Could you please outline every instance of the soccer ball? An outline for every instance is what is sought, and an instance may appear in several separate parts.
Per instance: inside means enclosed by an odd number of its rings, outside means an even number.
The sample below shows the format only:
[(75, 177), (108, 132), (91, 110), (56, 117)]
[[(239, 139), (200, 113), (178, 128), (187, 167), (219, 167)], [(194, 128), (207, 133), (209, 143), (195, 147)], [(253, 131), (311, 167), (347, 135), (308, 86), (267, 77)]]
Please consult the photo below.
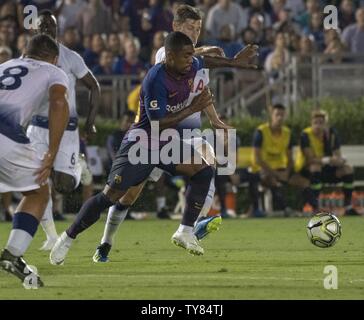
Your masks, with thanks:
[(338, 241), (341, 236), (342, 232), (341, 224), (336, 216), (330, 213), (319, 213), (312, 217), (308, 224), (306, 229), (308, 237), (312, 244), (319, 247), (324, 248), (330, 247), (334, 245)]

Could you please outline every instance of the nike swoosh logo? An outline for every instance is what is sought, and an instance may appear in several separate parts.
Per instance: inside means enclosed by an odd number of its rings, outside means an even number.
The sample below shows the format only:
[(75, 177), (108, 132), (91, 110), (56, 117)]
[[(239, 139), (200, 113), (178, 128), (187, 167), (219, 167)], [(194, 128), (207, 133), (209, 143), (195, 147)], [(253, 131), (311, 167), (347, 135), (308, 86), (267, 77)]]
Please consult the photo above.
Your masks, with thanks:
[(175, 93), (169, 94), (169, 98), (171, 98), (175, 97), (178, 93), (179, 92), (173, 92)]

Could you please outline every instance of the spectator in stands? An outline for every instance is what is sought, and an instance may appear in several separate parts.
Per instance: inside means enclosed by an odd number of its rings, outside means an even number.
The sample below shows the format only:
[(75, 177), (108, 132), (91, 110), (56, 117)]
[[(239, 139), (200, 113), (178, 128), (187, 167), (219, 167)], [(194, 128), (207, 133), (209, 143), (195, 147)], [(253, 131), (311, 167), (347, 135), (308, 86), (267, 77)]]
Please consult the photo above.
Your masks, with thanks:
[[(106, 49), (102, 51), (100, 55), (99, 62), (93, 69), (92, 67), (92, 72), (96, 75), (111, 75), (113, 74), (113, 70), (112, 65), (113, 67), (114, 58), (113, 54), (110, 49)], [(106, 83), (101, 83), (104, 84)]]
[(17, 41), (15, 57), (20, 57), (23, 53), (25, 49), (30, 38), (30, 35), (26, 33), (23, 33), (18, 36)]
[(304, 35), (308, 36), (311, 35), (314, 37), (315, 43), (319, 51), (323, 51), (325, 46), (324, 43), (324, 37), (323, 20), (323, 16), (321, 12), (315, 12), (311, 14), (309, 26), (304, 28), (303, 31)]
[(252, 15), (249, 22), (249, 27), (255, 31), (256, 35), (256, 44), (258, 44), (260, 46), (264, 46), (266, 45), (265, 36), (264, 20), (263, 16), (257, 13), (257, 14)]
[(145, 48), (143, 53), (141, 53), (142, 59), (144, 62), (145, 60), (147, 64), (148, 62), (151, 67), (155, 64), (155, 57), (157, 52), (160, 48), (164, 46), (164, 42), (168, 34), (166, 31), (159, 31), (154, 34), (152, 48)]
[(9, 47), (5, 46), (0, 46), (0, 64), (1, 64), (11, 59), (12, 57), (12, 51)]
[(286, 8), (282, 8), (278, 13), (278, 18), (276, 22), (275, 22), (273, 26), (273, 30), (277, 32), (292, 33), (300, 34), (300, 30), (299, 27), (292, 19), (291, 11)]
[(24, 18), (23, 13), (23, 9), (22, 5), (18, 2), (13, 0), (4, 0), (0, 2), (0, 19), (4, 17), (10, 16), (13, 17), (16, 22), (18, 30), (23, 30), (23, 24)]
[(85, 62), (87, 66), (91, 69), (95, 66), (96, 66), (99, 60), (99, 57), (101, 53), (105, 48), (105, 44), (104, 40), (100, 34), (95, 34), (92, 36), (91, 43), (91, 47), (90, 49), (86, 49), (83, 56)]
[(245, 29), (244, 29), (242, 33), (242, 38), (244, 45), (251, 44), (256, 44), (257, 42), (257, 35), (254, 29), (253, 29), (249, 27)]
[(235, 40), (236, 39), (234, 25), (230, 24), (223, 26), (220, 31), (220, 34), (217, 40), (212, 40), (207, 43), (210, 45), (219, 47), (223, 49), (226, 57), (231, 58), (232, 58), (243, 48), (242, 44)]
[(208, 13), (205, 26), (206, 28), (207, 36), (209, 39), (213, 39), (217, 37), (220, 33), (222, 27), (229, 24), (233, 25), (237, 33), (240, 34), (245, 27), (247, 27), (247, 20), (246, 15), (243, 10), (241, 6), (236, 3), (229, 0), (218, 0), (218, 3), (212, 7)]
[(16, 43), (18, 32), (17, 27), (17, 23), (16, 19), (12, 16), (5, 16), (0, 19), (0, 45), (4, 45), (9, 47), (10, 48), (14, 51), (16, 50)]
[(300, 25), (301, 29), (308, 28), (310, 23), (311, 15), (316, 12), (320, 12), (321, 11), (320, 6), (320, 0), (307, 0), (306, 3), (306, 9), (301, 15), (297, 16), (294, 17), (294, 20)]
[(278, 78), (281, 68), (288, 63), (290, 59), (290, 55), (287, 49), (286, 40), (284, 33), (278, 33), (276, 37), (274, 51), (269, 54), (266, 59), (264, 67), (269, 76), (272, 80)]
[(250, 0), (250, 6), (245, 9), (246, 11), (247, 19), (250, 20), (252, 16), (258, 14), (262, 16), (263, 20), (263, 24), (264, 28), (273, 26), (272, 25), (271, 16), (264, 6), (264, 1), (262, 0)]
[(339, 10), (338, 14), (339, 26), (342, 30), (348, 26), (355, 23), (355, 8), (354, 4), (352, 0), (342, 0), (340, 4)]
[(116, 60), (113, 66), (113, 71), (115, 74), (132, 75), (139, 75), (146, 68), (139, 58), (140, 46), (139, 41), (135, 38), (131, 39), (127, 39), (124, 45), (125, 54), (124, 57), (120, 58)]
[(79, 33), (76, 27), (67, 27), (64, 32), (62, 39), (62, 43), (67, 47), (70, 49), (75, 51), (81, 55), (84, 53), (85, 49), (81, 43)]
[(78, 22), (79, 17), (84, 10), (86, 10), (87, 4), (88, 3), (84, 0), (61, 0), (63, 1), (63, 5), (61, 6), (60, 11), (58, 17), (58, 26), (59, 34), (62, 36), (67, 29), (71, 27), (75, 27), (78, 25), (79, 21)]
[(347, 163), (340, 150), (341, 145), (338, 132), (333, 128), (329, 126), (328, 119), (328, 115), (325, 111), (319, 110), (312, 111), (311, 122), (311, 126), (303, 130), (300, 139), (300, 151), (297, 158), (296, 165), (296, 171), (310, 181), (310, 186), (312, 198), (309, 197), (305, 200), (312, 205), (314, 211), (318, 211), (318, 199), (323, 183), (335, 183), (343, 182), (343, 189), (345, 197), (344, 204), (347, 215), (356, 215), (357, 213), (352, 207), (351, 202), (354, 178), (353, 168)]
[(329, 43), (324, 52), (324, 55), (321, 61), (324, 63), (325, 62), (336, 63), (340, 63), (344, 62), (344, 58), (343, 57), (345, 53), (345, 48), (343, 44), (339, 38), (336, 38), (329, 42)]
[(286, 0), (285, 8), (286, 8), (291, 11), (292, 17), (295, 17), (300, 15), (305, 9), (305, 4), (303, 0)]
[(312, 37), (308, 36), (302, 36), (299, 43), (298, 60), (301, 63), (310, 62), (311, 60), (311, 56), (315, 51), (315, 46)]
[(342, 35), (342, 40), (346, 47), (348, 51), (354, 54), (363, 54), (364, 50), (364, 6), (356, 10), (356, 24), (353, 24), (345, 28)]
[(82, 10), (78, 16), (78, 27), (83, 35), (102, 34), (109, 34), (112, 30), (112, 17), (110, 9), (105, 6), (102, 0), (90, 0), (86, 7)]
[(108, 173), (110, 169), (113, 161), (114, 161), (116, 153), (120, 146), (122, 140), (125, 134), (129, 129), (132, 123), (134, 122), (136, 115), (134, 112), (128, 110), (124, 112), (120, 120), (120, 127), (110, 135), (108, 136), (106, 146), (109, 159), (109, 165), (107, 169)]
[[(285, 4), (286, 4), (286, 0), (272, 0), (272, 12), (271, 16), (272, 24), (275, 24), (278, 20), (279, 22), (279, 15), (281, 11), (286, 9)], [(289, 11), (288, 9), (287, 11)]]
[(253, 141), (253, 164), (251, 169), (253, 173), (259, 173), (262, 185), (271, 190), (273, 198), (273, 206), (274, 210), (283, 210), (288, 216), (289, 210), (282, 188), (289, 180), (293, 167), (293, 163), (292, 148), (293, 144), (290, 129), (284, 125), (286, 113), (285, 107), (281, 104), (275, 104), (270, 109), (270, 121), (261, 125), (255, 130)]
[[(215, 4), (216, 2), (216, 0), (201, 0), (197, 6), (197, 7), (200, 11), (204, 17), (207, 17), (208, 13)], [(200, 35), (199, 42), (204, 42), (206, 39), (207, 41), (206, 30), (206, 19), (203, 19), (202, 22), (202, 26)]]
[(107, 46), (108, 48), (111, 52), (114, 58), (121, 58), (123, 54), (123, 52), (119, 36), (117, 33), (110, 33), (107, 40)]

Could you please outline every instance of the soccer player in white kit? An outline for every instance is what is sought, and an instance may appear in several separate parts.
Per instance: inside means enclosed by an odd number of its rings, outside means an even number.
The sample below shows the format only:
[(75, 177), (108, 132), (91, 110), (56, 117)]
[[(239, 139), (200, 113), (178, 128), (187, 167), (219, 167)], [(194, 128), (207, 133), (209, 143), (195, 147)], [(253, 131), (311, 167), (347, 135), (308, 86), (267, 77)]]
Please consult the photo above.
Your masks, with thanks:
[[(86, 135), (95, 133), (94, 122), (99, 102), (100, 90), (100, 86), (80, 55), (74, 51), (57, 42), (59, 49), (59, 56), (57, 64), (67, 75), (69, 79), (69, 88), (68, 99), (70, 110), (70, 119), (60, 145), (51, 176), (53, 185), (55, 190), (62, 194), (70, 193), (80, 184), (82, 168), (85, 166), (84, 159), (79, 158), (79, 145), (78, 116), (76, 108), (76, 92), (75, 88), (77, 79), (80, 79), (83, 83), (90, 91), (90, 107), (85, 127)], [(48, 117), (46, 112), (40, 112), (33, 116), (31, 124), (28, 128), (27, 135), (34, 144), (37, 150), (41, 153), (48, 148)], [(50, 198), (43, 218), (40, 224), (48, 237), (41, 250), (51, 250), (58, 236), (56, 230), (53, 218), (52, 209), (52, 198)], [(49, 9), (40, 12), (37, 23), (37, 34), (46, 34), (57, 41), (57, 20)]]
[[(118, 203), (109, 208), (108, 215), (101, 243), (97, 248), (93, 258), (94, 262), (108, 262), (108, 254), (111, 248), (114, 236), (119, 226), (124, 220), (130, 206), (135, 203), (146, 182), (146, 181), (135, 187), (131, 187), (128, 191)], [(177, 9), (174, 15), (173, 26), (174, 31), (178, 31), (187, 35), (196, 46), (200, 33), (202, 25), (202, 17), (200, 12), (195, 8), (188, 5), (181, 5)], [(249, 68), (255, 66), (248, 64), (245, 66), (239, 65), (235, 65), (225, 57), (222, 49), (218, 47), (203, 46), (195, 49), (195, 55), (212, 56), (217, 57), (215, 67), (224, 67), (231, 62), (231, 67), (244, 67)], [(216, 216), (197, 223), (194, 230), (194, 234), (200, 240), (209, 233), (218, 229), (221, 223), (221, 216)], [(209, 69), (201, 69), (196, 74), (187, 105), (189, 105), (194, 98), (201, 93), (204, 88), (209, 82)], [(190, 141), (195, 148), (209, 164), (213, 164), (215, 160), (215, 155), (212, 146), (199, 136)], [(220, 120), (213, 104), (204, 109), (204, 110), (210, 121), (211, 126), (216, 129), (228, 129), (232, 128)], [(179, 124), (179, 128), (184, 128), (188, 129), (201, 128), (201, 112), (196, 112), (184, 120)], [(215, 188), (214, 183), (211, 183), (208, 197), (200, 214), (200, 218), (205, 218), (212, 204)], [(165, 61), (165, 48), (163, 47), (156, 52), (156, 64)], [(157, 181), (163, 173), (161, 169), (155, 167), (150, 176), (150, 180)], [(257, 47), (246, 48), (247, 57), (255, 57)], [(205, 146), (206, 152), (202, 151)]]
[[(13, 274), (23, 281), (32, 278), (32, 286), (44, 286), (38, 275), (22, 258), (30, 244), (36, 232), (39, 222), (43, 215), (49, 198), (49, 188), (48, 181), (69, 116), (69, 109), (66, 97), (68, 85), (68, 79), (65, 73), (55, 66), (59, 53), (58, 47), (53, 39), (45, 35), (36, 35), (29, 42), (24, 57), (11, 60), (0, 65), (0, 176), (0, 192), (18, 191), (23, 193), (23, 197), (15, 212), (13, 219), (13, 226), (7, 243), (0, 257), (0, 267), (6, 271)], [(35, 113), (47, 114), (49, 119), (48, 146), (42, 154), (37, 151), (32, 143), (25, 133), (25, 128)]]

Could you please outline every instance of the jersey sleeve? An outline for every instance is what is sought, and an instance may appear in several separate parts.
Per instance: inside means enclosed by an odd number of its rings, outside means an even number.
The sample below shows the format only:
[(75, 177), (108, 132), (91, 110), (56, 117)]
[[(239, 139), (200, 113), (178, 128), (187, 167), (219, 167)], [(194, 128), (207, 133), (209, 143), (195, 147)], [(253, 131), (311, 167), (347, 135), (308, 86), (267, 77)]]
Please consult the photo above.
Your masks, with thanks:
[(261, 148), (263, 143), (263, 136), (261, 130), (257, 129), (254, 134), (253, 139), (253, 147), (256, 148)]
[(65, 72), (59, 68), (57, 67), (53, 67), (53, 65), (50, 69), (49, 75), (48, 88), (49, 88), (52, 86), (57, 84), (66, 87), (68, 91), (69, 84), (69, 81), (67, 76)]
[(83, 59), (78, 53), (74, 52), (73, 51), (71, 56), (70, 54), (71, 60), (70, 58), (71, 66), (71, 70), (78, 80), (79, 79), (80, 79), (87, 75), (86, 74), (90, 72), (89, 68), (86, 65)]
[(154, 81), (150, 82), (146, 88), (144, 92), (144, 104), (147, 115), (150, 121), (154, 120), (158, 120), (164, 117), (166, 113), (167, 99), (167, 90), (160, 79), (154, 79)]
[(161, 47), (157, 52), (155, 58), (155, 64), (162, 63), (165, 59), (165, 47)]
[(300, 146), (302, 150), (306, 148), (309, 148), (310, 146), (309, 138), (307, 134), (308, 133), (303, 132), (300, 137)]
[(203, 57), (199, 56), (197, 57), (193, 57), (193, 62), (192, 67), (197, 71), (198, 71), (204, 68), (204, 61)]

